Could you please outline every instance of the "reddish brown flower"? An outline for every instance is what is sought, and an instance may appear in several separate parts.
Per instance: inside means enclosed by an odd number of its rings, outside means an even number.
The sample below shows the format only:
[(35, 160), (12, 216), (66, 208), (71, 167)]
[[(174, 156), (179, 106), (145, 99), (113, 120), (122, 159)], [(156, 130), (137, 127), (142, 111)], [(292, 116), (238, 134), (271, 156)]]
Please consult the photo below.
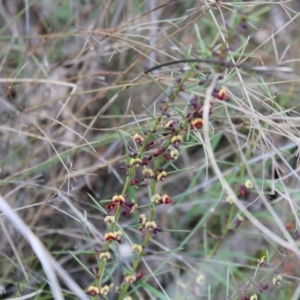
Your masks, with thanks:
[(246, 199), (249, 194), (249, 191), (245, 185), (244, 184), (240, 186), (240, 190), (239, 192), (240, 196)]
[(122, 206), (121, 215), (125, 217), (126, 216), (129, 214), (133, 213), (138, 206), (136, 203), (132, 202), (125, 202)]
[(167, 172), (163, 170), (159, 172), (158, 172), (156, 176), (156, 180), (159, 181), (164, 181), (166, 179), (167, 173)]
[(113, 195), (112, 202), (115, 204), (121, 204), (125, 202), (125, 199), (123, 195), (115, 195), (114, 197)]
[(133, 186), (139, 183), (139, 180), (136, 178), (132, 178), (130, 181), (130, 185)]
[(191, 125), (193, 128), (197, 128), (198, 129), (202, 127), (203, 123), (203, 122), (202, 118), (195, 118), (195, 119), (191, 121)]
[(107, 210), (112, 211), (114, 211), (117, 205), (118, 204), (112, 203), (110, 203), (105, 206)]
[(106, 233), (104, 236), (104, 240), (110, 242), (116, 240), (116, 238), (117, 238), (115, 233), (113, 232), (108, 232), (110, 233)]
[(106, 205), (106, 209), (112, 212), (114, 212), (116, 210), (117, 206), (121, 205), (121, 206), (125, 203), (125, 199), (123, 195), (115, 195), (114, 197), (113, 195), (112, 202)]
[(227, 97), (228, 92), (227, 91), (223, 86), (218, 92), (218, 97), (216, 97), (220, 100), (225, 100)]
[(161, 194), (154, 194), (151, 198), (151, 202), (158, 205), (161, 204), (168, 204), (172, 202), (172, 201), (168, 195), (166, 194), (165, 193), (162, 197)]
[(146, 166), (149, 165), (152, 158), (152, 156), (148, 156), (150, 157), (146, 157), (142, 158), (142, 166)]
[(165, 150), (164, 148), (158, 148), (154, 154), (152, 155), (155, 157), (157, 157), (162, 154)]
[(141, 273), (137, 273), (136, 276), (136, 280), (139, 280), (143, 278), (144, 276), (143, 272), (139, 272)]
[(170, 204), (172, 201), (168, 195), (166, 194), (164, 194), (161, 199), (161, 203), (166, 204)]
[(168, 152), (164, 153), (165, 160), (166, 158), (168, 161), (172, 160), (172, 158), (170, 154), (170, 152)]

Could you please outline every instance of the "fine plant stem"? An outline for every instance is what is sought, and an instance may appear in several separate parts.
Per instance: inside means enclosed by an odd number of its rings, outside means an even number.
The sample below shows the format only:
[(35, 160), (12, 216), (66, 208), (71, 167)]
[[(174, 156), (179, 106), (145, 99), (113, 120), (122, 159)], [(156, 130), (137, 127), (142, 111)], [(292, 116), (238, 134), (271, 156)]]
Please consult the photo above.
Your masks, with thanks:
[[(145, 137), (143, 142), (137, 153), (137, 157), (141, 158), (146, 149), (146, 147), (156, 131), (157, 127), (161, 121), (163, 115), (158, 115), (155, 119), (150, 129)], [(165, 112), (170, 108), (170, 104), (175, 100), (183, 85), (189, 77), (193, 71), (193, 69), (189, 69), (184, 75), (172, 94), (171, 94), (162, 111)], [(121, 195), (125, 197), (131, 184), (131, 181), (134, 176), (137, 166), (132, 164), (129, 169), (127, 177), (123, 187)], [(100, 260), (98, 268), (98, 275), (96, 280), (95, 285), (100, 288), (104, 273), (105, 272), (106, 262), (105, 260)], [(133, 264), (132, 268), (129, 275), (134, 275), (138, 268), (142, 260), (144, 253), (140, 252), (137, 257)], [(121, 286), (118, 298), (120, 300), (124, 298), (130, 285), (130, 282), (126, 282)], [(115, 224), (117, 223), (120, 216), (121, 206), (119, 206), (114, 214), (115, 222), (109, 226), (109, 232), (113, 232), (115, 229)], [(152, 235), (152, 231), (148, 230), (145, 235), (143, 241), (142, 245), (144, 249), (147, 247)], [(157, 158), (154, 169), (155, 174), (161, 167), (163, 161), (162, 155)], [(151, 222), (155, 220), (156, 204), (151, 204), (151, 209), (150, 220)], [(151, 181), (151, 193), (150, 197), (155, 194), (156, 190), (156, 181), (154, 177)], [(169, 136), (167, 140), (164, 147), (167, 149), (171, 143), (171, 136)], [(106, 241), (104, 247), (105, 251), (109, 250), (110, 241)], [(184, 129), (187, 125), (188, 121), (184, 119), (182, 126)], [(182, 129), (176, 129), (175, 136), (181, 133)]]
[[(169, 103), (173, 102), (177, 96), (181, 89), (181, 87), (189, 77), (193, 71), (192, 68), (186, 72), (175, 90), (172, 94), (168, 101), (165, 105), (163, 111), (167, 111), (169, 107)], [(147, 144), (151, 137), (151, 133), (155, 131), (161, 119), (160, 115), (155, 121), (150, 131), (146, 137), (144, 142), (139, 152), (139, 156), (143, 152)], [(133, 265), (130, 275), (134, 274), (138, 268), (141, 262), (142, 258), (144, 254), (143, 253), (139, 253)], [(123, 299), (131, 283), (125, 283), (122, 287), (118, 299), (121, 300)], [(143, 241), (143, 248), (145, 249), (148, 245), (151, 238), (152, 232), (148, 230)], [(154, 221), (155, 217), (156, 208), (154, 204), (151, 204), (151, 210), (150, 221)], [(156, 190), (156, 180), (152, 178), (151, 189), (151, 196), (155, 194)], [(157, 160), (155, 165), (154, 172), (155, 172), (160, 168), (162, 161), (162, 155)], [(167, 142), (166, 142), (165, 146), (167, 149), (171, 142), (171, 136)], [(186, 119), (183, 124), (183, 129), (187, 124)], [(125, 185), (122, 194), (124, 194), (127, 189), (125, 189), (126, 183)], [(176, 130), (176, 135), (182, 131), (180, 130)], [(128, 180), (127, 177), (126, 184)]]

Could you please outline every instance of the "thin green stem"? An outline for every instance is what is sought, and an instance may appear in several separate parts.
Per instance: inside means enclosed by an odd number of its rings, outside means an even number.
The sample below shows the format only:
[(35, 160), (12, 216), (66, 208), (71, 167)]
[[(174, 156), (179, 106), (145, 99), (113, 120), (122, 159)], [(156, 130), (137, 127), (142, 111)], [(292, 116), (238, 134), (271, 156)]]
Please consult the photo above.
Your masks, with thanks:
[[(184, 83), (189, 77), (193, 71), (192, 68), (186, 72), (178, 85), (174, 91), (169, 98), (169, 103), (174, 101), (181, 90)], [(143, 144), (140, 149), (139, 154), (143, 153), (153, 133), (161, 120), (162, 116), (156, 117), (156, 119), (150, 131), (147, 135), (145, 139)], [(133, 275), (139, 267), (141, 261), (144, 254), (140, 252), (134, 263), (131, 271), (129, 275)], [(125, 283), (122, 287), (118, 299), (121, 300), (124, 298), (131, 283)], [(148, 230), (144, 238), (143, 242), (143, 246), (144, 250), (147, 247), (152, 235), (152, 231)], [(163, 155), (160, 155), (156, 161), (154, 169), (155, 174), (160, 168), (163, 161)], [(151, 196), (155, 194), (156, 190), (156, 179), (152, 179), (151, 188)], [(156, 205), (152, 204), (151, 211), (150, 221), (154, 221), (156, 209)], [(167, 149), (171, 143), (172, 136), (169, 136), (168, 141), (164, 144), (164, 148)], [(167, 102), (162, 112), (166, 112), (169, 108), (169, 104)], [(188, 120), (185, 118), (182, 127), (183, 129), (188, 124)], [(181, 128), (175, 131), (175, 135), (178, 135), (182, 130)], [(128, 182), (126, 181), (125, 185)], [(124, 194), (124, 188), (123, 191)]]

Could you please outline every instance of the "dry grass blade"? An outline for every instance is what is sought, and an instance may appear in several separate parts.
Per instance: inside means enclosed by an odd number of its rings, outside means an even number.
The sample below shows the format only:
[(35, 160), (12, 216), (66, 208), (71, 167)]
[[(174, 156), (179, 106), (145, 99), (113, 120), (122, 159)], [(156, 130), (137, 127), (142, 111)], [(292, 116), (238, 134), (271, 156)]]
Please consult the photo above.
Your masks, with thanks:
[(56, 261), (37, 237), (29, 228), (24, 222), (10, 206), (3, 197), (0, 196), (0, 210), (4, 213), (6, 218), (9, 220), (28, 242), (39, 259), (42, 265), (46, 275), (49, 281), (50, 288), (52, 291), (53, 296), (55, 300), (63, 300), (64, 298), (59, 284), (56, 276), (55, 271), (63, 279), (65, 284), (82, 300), (87, 300), (89, 299), (86, 295), (82, 290), (67, 273)]

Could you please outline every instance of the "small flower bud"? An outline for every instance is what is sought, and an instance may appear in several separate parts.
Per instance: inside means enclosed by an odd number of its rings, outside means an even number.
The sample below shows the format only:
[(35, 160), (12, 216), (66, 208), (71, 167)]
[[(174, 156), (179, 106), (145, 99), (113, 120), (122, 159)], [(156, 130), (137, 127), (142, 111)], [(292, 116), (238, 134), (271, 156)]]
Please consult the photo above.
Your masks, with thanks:
[(133, 138), (137, 145), (141, 146), (143, 143), (144, 139), (141, 135), (137, 134), (136, 133), (133, 137)]
[(176, 160), (178, 159), (179, 155), (179, 153), (177, 149), (174, 149), (170, 151), (170, 155), (171, 159)]
[(274, 285), (279, 286), (281, 283), (283, 279), (281, 275), (277, 274), (279, 275), (275, 275), (277, 276), (273, 277), (272, 282)]
[(152, 160), (152, 156), (148, 157), (149, 158), (145, 157), (142, 159), (142, 165), (144, 166), (148, 166), (150, 163), (151, 158)]
[(151, 178), (155, 175), (154, 174), (153, 170), (148, 168), (144, 168), (142, 172), (143, 176), (147, 178)]
[(264, 265), (265, 261), (265, 258), (267, 257), (263, 256), (262, 257), (258, 259), (258, 264), (260, 265)]
[(230, 196), (229, 195), (226, 199), (226, 202), (230, 203), (228, 204), (233, 204), (235, 202), (234, 198), (233, 198)]
[(154, 194), (151, 198), (151, 202), (155, 204), (159, 204), (160, 203), (162, 198), (160, 194)]
[(116, 234), (112, 232), (108, 232), (110, 233), (106, 233), (104, 236), (104, 240), (110, 242), (114, 240), (116, 240)]
[(139, 158), (132, 158), (130, 161), (130, 166), (136, 166), (137, 167), (142, 164), (142, 160)]
[(250, 296), (250, 300), (258, 300), (258, 298), (257, 294), (254, 294)]
[(180, 148), (179, 147), (179, 144), (183, 141), (183, 137), (180, 135), (176, 135), (178, 136), (173, 136), (171, 140), (171, 142), (176, 149)]
[(142, 253), (143, 251), (143, 246), (137, 244), (133, 244), (132, 247), (133, 251), (136, 253)]
[(246, 197), (248, 196), (249, 192), (249, 191), (246, 187), (245, 185), (241, 185), (240, 188), (240, 192), (239, 192), (241, 197), (247, 198)]
[(113, 195), (112, 202), (116, 204), (123, 203), (125, 202), (125, 199), (123, 195), (115, 195), (114, 197)]
[(152, 231), (157, 228), (157, 226), (155, 222), (154, 221), (150, 222), (152, 221), (147, 221), (145, 224), (146, 229), (150, 230), (151, 231)]
[(106, 261), (107, 260), (111, 258), (111, 254), (107, 251), (105, 252), (99, 253), (98, 257), (100, 258), (98, 259), (102, 259)]
[(200, 274), (196, 279), (196, 283), (199, 285), (203, 285), (205, 280), (205, 276), (202, 274)]
[(159, 172), (156, 176), (156, 180), (159, 181), (164, 181), (166, 179), (167, 173), (168, 172), (163, 171)]
[(138, 204), (136, 203), (132, 203), (130, 206), (129, 212), (131, 215), (134, 211), (135, 213), (135, 211), (138, 207)]
[(172, 201), (168, 195), (166, 194), (164, 194), (161, 199), (161, 203), (166, 204), (170, 204)]
[(170, 152), (165, 152), (164, 155), (165, 159), (169, 161), (173, 159), (172, 158), (170, 154)]
[(87, 290), (87, 293), (92, 296), (95, 296), (99, 294), (100, 292), (99, 288), (98, 288), (94, 286), (89, 286)]
[(100, 294), (103, 296), (105, 296), (109, 293), (109, 289), (110, 289), (108, 285), (104, 285), (100, 290)]
[(220, 100), (226, 100), (228, 92), (227, 91), (223, 86), (218, 92), (218, 97), (216, 97)]
[(123, 232), (120, 230), (119, 230), (115, 232), (114, 233), (116, 237), (117, 242), (121, 243), (121, 239), (123, 235)]
[(131, 179), (130, 180), (130, 185), (133, 186), (138, 184), (139, 180), (137, 178), (133, 178)]
[(236, 221), (235, 219), (234, 225), (235, 223), (234, 228), (234, 229), (238, 229), (236, 228), (240, 227), (241, 223), (242, 225), (242, 220), (241, 222), (238, 218)]
[(173, 120), (169, 120), (168, 122), (164, 124), (164, 127), (167, 128), (171, 129), (174, 128), (174, 121)]
[(233, 227), (236, 229), (243, 223), (241, 222), (245, 219), (239, 214), (238, 213), (237, 218), (234, 222), (235, 226)]
[(253, 184), (250, 180), (246, 180), (246, 183), (245, 181), (244, 186), (248, 189), (252, 189), (253, 188)]
[(136, 281), (136, 276), (134, 275), (127, 275), (126, 277), (125, 275), (124, 281), (128, 283), (132, 283)]
[(115, 223), (115, 217), (113, 216), (106, 216), (104, 219), (104, 220), (107, 224), (111, 224)]
[(119, 230), (115, 232), (114, 233), (117, 239), (121, 238), (123, 236), (123, 232), (120, 230)]
[(155, 157), (157, 157), (161, 155), (165, 150), (164, 148), (158, 148), (154, 154), (152, 155)]
[(147, 223), (147, 218), (145, 214), (141, 214), (139, 217), (138, 223), (143, 224), (141, 225), (145, 225), (146, 221)]
[(202, 118), (197, 118), (193, 120), (192, 119), (191, 124), (193, 128), (197, 128), (198, 129), (202, 127), (203, 123), (203, 122)]

